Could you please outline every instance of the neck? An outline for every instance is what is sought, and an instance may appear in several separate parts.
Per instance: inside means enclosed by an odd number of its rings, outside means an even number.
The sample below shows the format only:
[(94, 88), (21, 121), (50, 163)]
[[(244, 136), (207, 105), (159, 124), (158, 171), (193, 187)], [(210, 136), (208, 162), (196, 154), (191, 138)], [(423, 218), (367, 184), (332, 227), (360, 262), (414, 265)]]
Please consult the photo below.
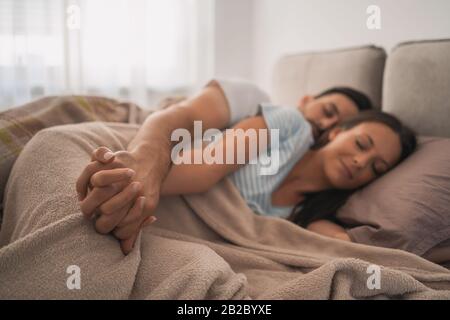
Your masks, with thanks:
[(331, 187), (322, 170), (322, 162), (317, 151), (310, 150), (298, 161), (285, 180), (282, 185), (287, 184), (292, 185), (296, 193), (301, 194), (323, 191)]
[(321, 160), (316, 151), (312, 151), (310, 150), (304, 155), (302, 159), (298, 161), (285, 179), (275, 191), (272, 195), (272, 204), (282, 206), (295, 205), (304, 200), (305, 194), (315, 192), (323, 191), (330, 188), (331, 186), (323, 173)]

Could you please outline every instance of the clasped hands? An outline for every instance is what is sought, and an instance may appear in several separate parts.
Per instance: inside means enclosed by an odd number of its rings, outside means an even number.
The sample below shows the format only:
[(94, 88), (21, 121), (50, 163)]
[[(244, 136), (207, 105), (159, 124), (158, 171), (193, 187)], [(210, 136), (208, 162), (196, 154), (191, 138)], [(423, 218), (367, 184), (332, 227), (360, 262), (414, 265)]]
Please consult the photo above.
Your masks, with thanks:
[(128, 151), (113, 152), (104, 146), (93, 151), (90, 162), (84, 169), (78, 179), (76, 185), (81, 211), (86, 218), (95, 219), (95, 230), (102, 234), (112, 233), (119, 241), (123, 253), (127, 254), (132, 251), (140, 231), (144, 227), (154, 222), (156, 218), (152, 215), (159, 201), (160, 187), (161, 181), (155, 177), (154, 171), (151, 165), (152, 161), (140, 162), (134, 154)]

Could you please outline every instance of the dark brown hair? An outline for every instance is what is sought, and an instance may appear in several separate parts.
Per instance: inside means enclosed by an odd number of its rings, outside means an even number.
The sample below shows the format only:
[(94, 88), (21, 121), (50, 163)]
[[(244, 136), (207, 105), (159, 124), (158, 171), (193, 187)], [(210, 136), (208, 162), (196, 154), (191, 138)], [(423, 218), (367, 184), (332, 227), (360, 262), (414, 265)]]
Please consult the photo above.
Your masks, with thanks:
[(346, 87), (333, 87), (322, 92), (315, 97), (316, 99), (327, 95), (334, 94), (340, 94), (344, 95), (355, 103), (359, 111), (371, 110), (374, 109), (372, 103), (370, 99), (367, 95), (360, 91), (352, 88)]
[[(306, 194), (305, 200), (296, 205), (288, 219), (289, 220), (303, 227), (307, 227), (311, 223), (317, 220), (324, 219), (336, 220), (334, 216), (339, 208), (344, 205), (347, 200), (355, 190), (347, 190), (331, 189), (329, 190)], [(389, 127), (399, 136), (401, 144), (401, 155), (398, 164), (402, 161), (415, 150), (417, 143), (416, 137), (414, 132), (403, 124), (395, 116), (379, 111), (371, 110), (361, 112), (357, 115), (341, 122), (338, 126), (344, 130), (350, 129), (362, 123), (369, 122), (375, 122), (383, 124)], [(329, 135), (331, 128), (323, 133), (311, 148), (313, 150), (319, 149), (326, 145), (329, 141)]]

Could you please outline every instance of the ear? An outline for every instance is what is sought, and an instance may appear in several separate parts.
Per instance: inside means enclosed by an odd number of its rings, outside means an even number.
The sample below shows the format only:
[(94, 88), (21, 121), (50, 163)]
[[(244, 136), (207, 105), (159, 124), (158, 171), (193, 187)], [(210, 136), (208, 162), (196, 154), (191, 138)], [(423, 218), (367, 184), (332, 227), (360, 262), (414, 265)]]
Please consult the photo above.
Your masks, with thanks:
[(298, 107), (303, 111), (306, 105), (315, 99), (314, 98), (312, 95), (305, 95), (300, 99), (298, 103)]
[(336, 127), (332, 129), (331, 129), (329, 134), (328, 137), (329, 141), (331, 141), (335, 139), (343, 130), (341, 127)]

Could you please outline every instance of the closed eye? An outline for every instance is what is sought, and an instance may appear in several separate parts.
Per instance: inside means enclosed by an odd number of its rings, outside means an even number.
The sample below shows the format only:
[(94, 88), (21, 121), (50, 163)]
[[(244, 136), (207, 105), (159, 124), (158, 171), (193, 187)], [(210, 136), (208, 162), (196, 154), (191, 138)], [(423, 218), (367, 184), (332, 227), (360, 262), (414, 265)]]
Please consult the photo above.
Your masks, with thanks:
[(364, 151), (365, 149), (365, 147), (362, 143), (357, 137), (355, 141), (355, 142), (359, 150)]
[(334, 116), (335, 116), (336, 112), (332, 105), (328, 104), (329, 105), (325, 105), (323, 108), (324, 115), (328, 118), (330, 118)]
[(378, 176), (382, 175), (383, 172), (378, 171), (375, 164), (374, 165), (373, 163), (372, 168), (374, 175), (378, 177)]
[(387, 165), (386, 167), (383, 162), (376, 162), (378, 163), (373, 163), (372, 168), (376, 176), (379, 176), (383, 174), (388, 171)]
[(329, 118), (332, 117), (332, 113), (331, 115), (329, 111), (326, 107), (323, 108), (323, 112), (325, 116), (325, 117)]

